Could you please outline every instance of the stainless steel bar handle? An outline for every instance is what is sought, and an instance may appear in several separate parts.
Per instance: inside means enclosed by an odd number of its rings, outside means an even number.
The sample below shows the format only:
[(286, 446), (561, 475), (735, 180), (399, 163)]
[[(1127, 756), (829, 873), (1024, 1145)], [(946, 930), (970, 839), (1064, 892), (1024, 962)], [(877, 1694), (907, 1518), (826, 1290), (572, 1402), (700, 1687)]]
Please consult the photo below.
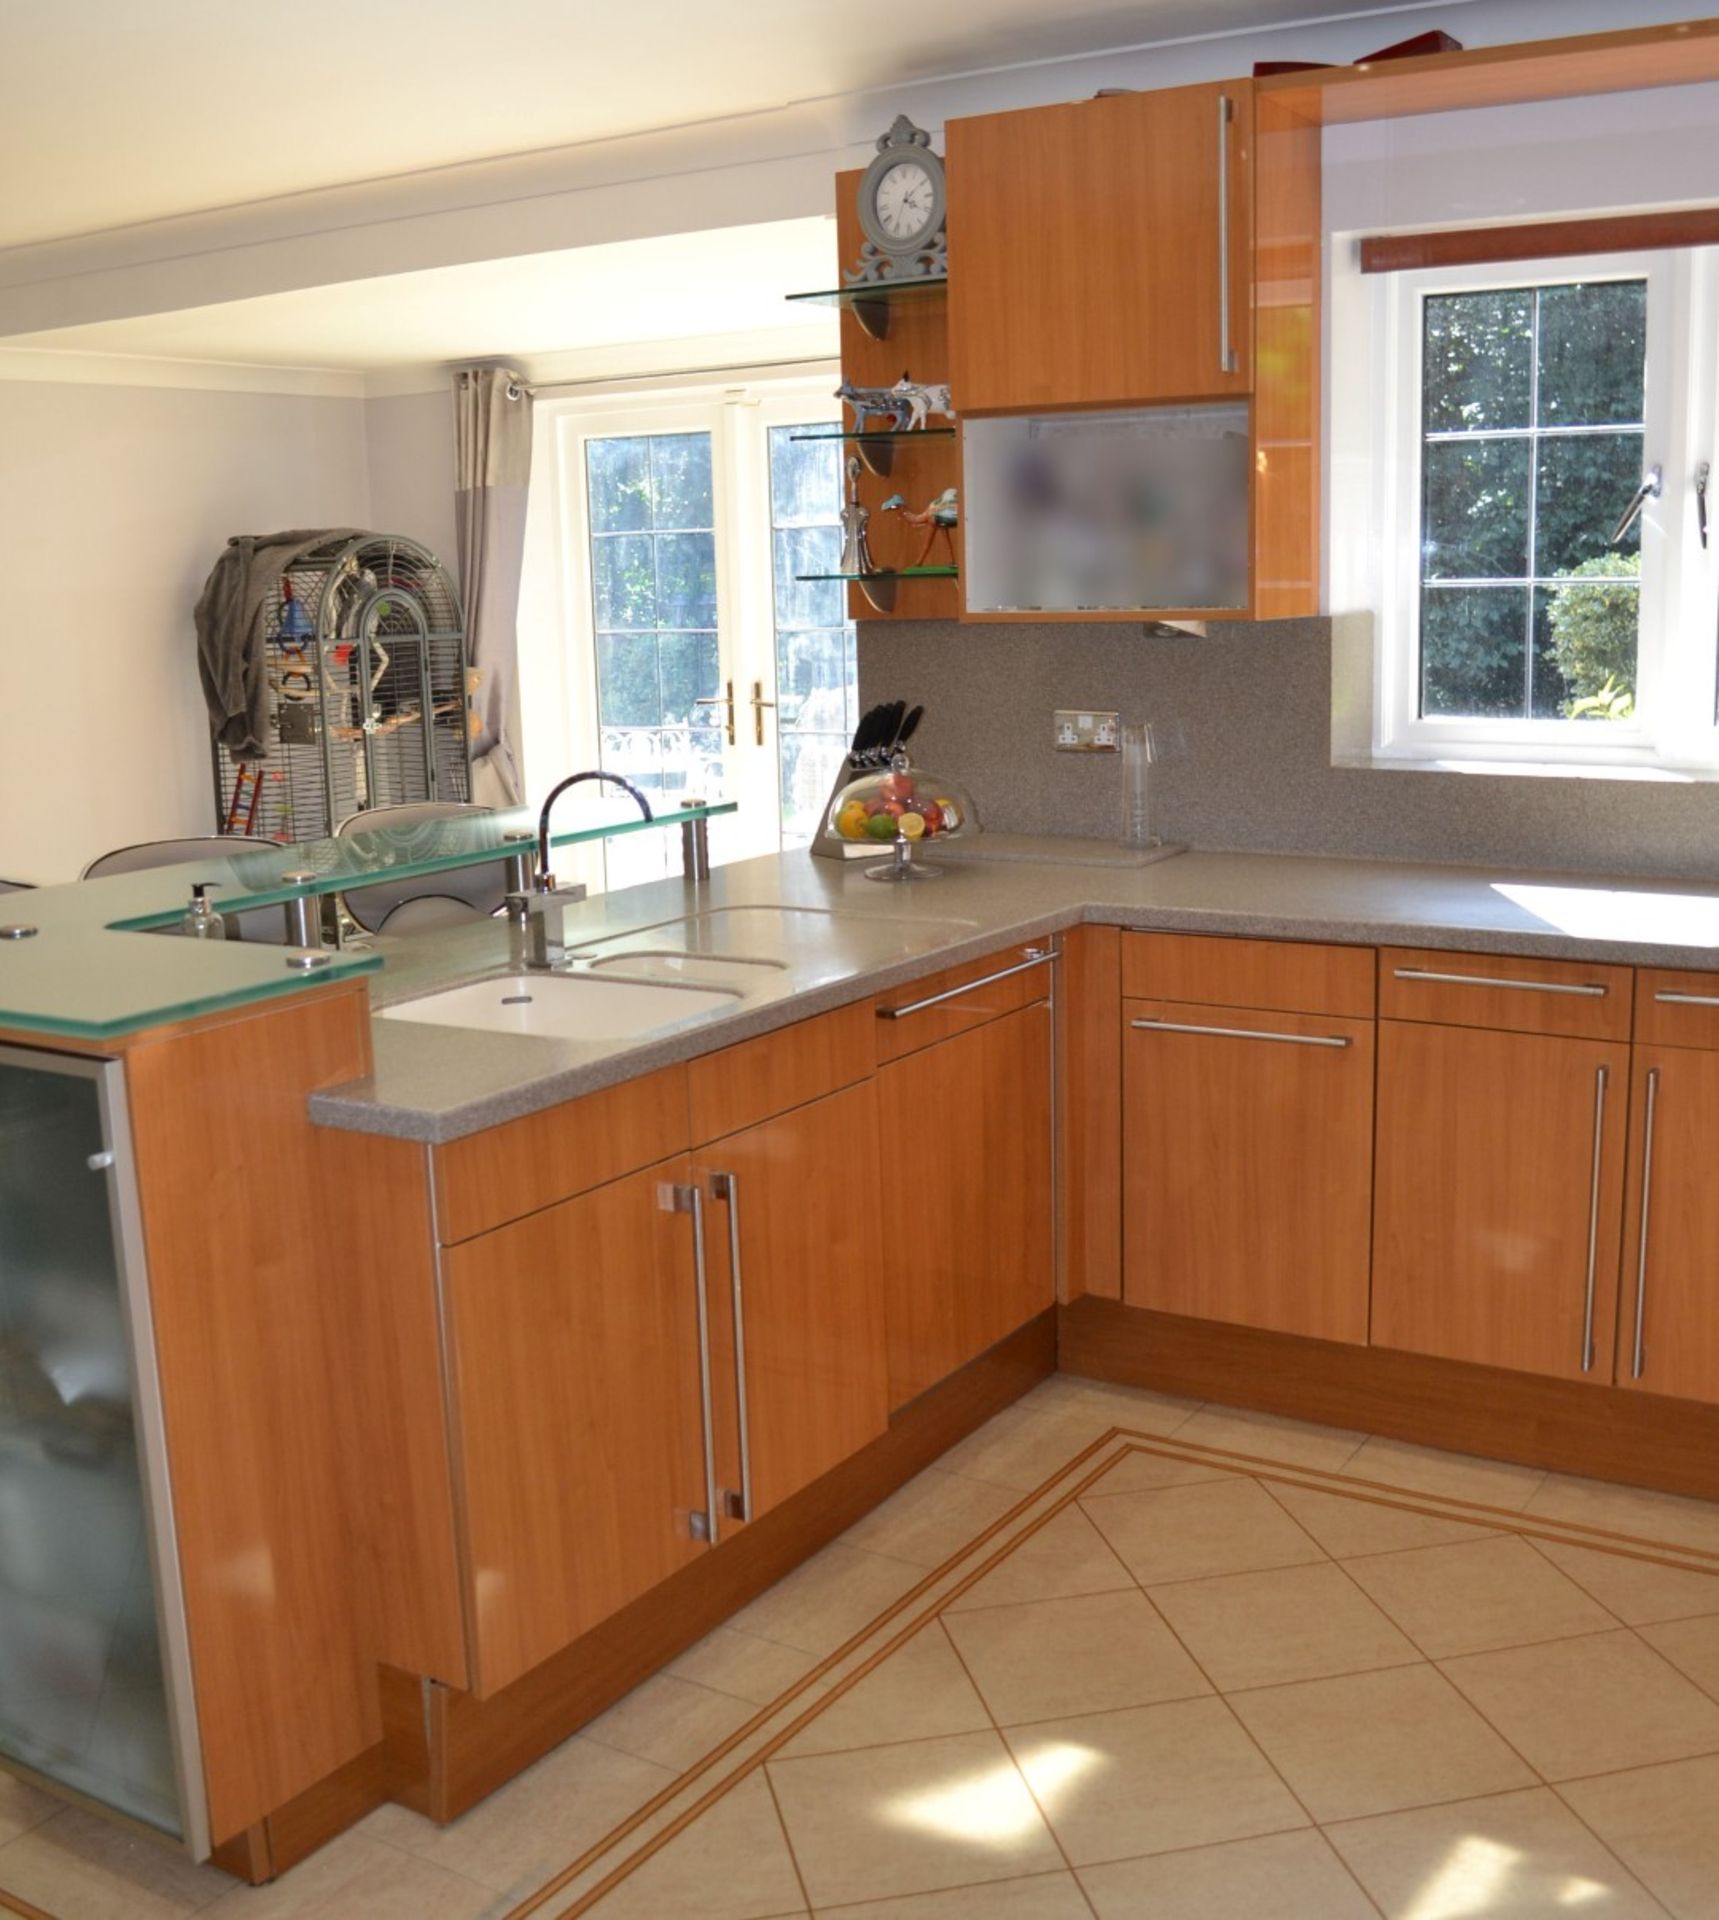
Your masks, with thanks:
[(704, 1512), (691, 1515), (691, 1536), (716, 1545), (719, 1537), (719, 1518), (714, 1427), (704, 1205), (703, 1190), (696, 1184), (688, 1186), (666, 1183), (659, 1188), (659, 1205), (666, 1211), (691, 1213), (693, 1226), (696, 1321), (699, 1355), (701, 1415), (704, 1462)]
[(1233, 119), (1233, 103), (1228, 95), (1220, 95), (1218, 101), (1218, 174), (1219, 320), (1219, 367), (1222, 372), (1233, 373), (1237, 368), (1231, 337), (1230, 212), (1230, 131)]
[(1342, 1049), (1351, 1046), (1350, 1038), (1343, 1036), (1302, 1035), (1270, 1030), (1240, 1029), (1217, 1026), (1138, 1018), (1129, 1023), (1136, 1029), (1254, 1040), (1315, 1047)]
[(1645, 1307), (1649, 1243), (1651, 1186), (1656, 1108), (1660, 1069), (1654, 1068), (1647, 1073), (1644, 1124), (1636, 1295), (1633, 1336), (1631, 1378), (1641, 1380), (1645, 1369)]
[(877, 1009), (878, 1018), (901, 1019), (978, 990), (996, 982), (1057, 960), (1059, 956), (1055, 950), (1030, 948), (1025, 950), (1029, 957), (1018, 963), (978, 979), (900, 1007), (881, 1007)]
[(1667, 991), (1661, 991), (1654, 994), (1655, 1003), (1692, 1006), (1719, 1007), (1719, 995), (1705, 995)]
[(745, 1344), (745, 1329), (738, 1176), (730, 1172), (716, 1172), (711, 1175), (712, 1196), (726, 1204), (728, 1215), (728, 1236), (733, 1324), (734, 1359), (741, 1486), (737, 1518), (744, 1522), (753, 1518), (753, 1500)]
[(1610, 1068), (1602, 1065), (1596, 1069), (1592, 1151), (1581, 1362), (1582, 1372), (1591, 1372), (1595, 1358), (1594, 1334), (1598, 1241), (1602, 1172), (1604, 1115)]
[(1427, 983), (1443, 983), (1589, 997), (1604, 997), (1611, 991), (1606, 984), (1546, 982), (1410, 968), (1396, 968), (1393, 975), (1400, 980)]

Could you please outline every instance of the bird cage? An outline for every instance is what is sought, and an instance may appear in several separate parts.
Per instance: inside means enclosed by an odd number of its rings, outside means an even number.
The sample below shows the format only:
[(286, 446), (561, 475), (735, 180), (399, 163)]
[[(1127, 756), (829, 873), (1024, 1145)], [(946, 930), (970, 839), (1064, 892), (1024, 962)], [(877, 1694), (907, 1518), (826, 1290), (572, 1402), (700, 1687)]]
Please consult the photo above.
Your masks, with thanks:
[(350, 815), (376, 807), (428, 801), (469, 801), (471, 783), (471, 676), (459, 599), (448, 574), (428, 549), (402, 536), (341, 534), (297, 559), (272, 589), (262, 612), (268, 699), (268, 754), (264, 759), (237, 760), (222, 743), (214, 746), (217, 825), (222, 832), (298, 841), (328, 837)]

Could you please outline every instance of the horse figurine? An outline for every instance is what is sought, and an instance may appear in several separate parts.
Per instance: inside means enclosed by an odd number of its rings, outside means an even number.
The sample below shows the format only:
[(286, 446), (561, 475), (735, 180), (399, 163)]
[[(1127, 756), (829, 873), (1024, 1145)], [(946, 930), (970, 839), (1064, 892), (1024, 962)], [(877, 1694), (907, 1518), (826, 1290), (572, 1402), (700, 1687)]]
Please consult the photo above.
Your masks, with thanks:
[(958, 489), (952, 486), (945, 489), (918, 512), (907, 509), (904, 495), (895, 493), (881, 503), (880, 512), (899, 511), (907, 524), (926, 530), (926, 540), (918, 558), (909, 564), (915, 567), (925, 566), (935, 543), (941, 535), (947, 548), (949, 565), (955, 565), (953, 530), (959, 523)]
[(863, 387), (844, 381), (835, 393), (854, 413), (853, 432), (864, 433), (874, 415), (882, 422), (881, 431), (924, 430), (933, 411), (950, 420), (955, 417), (950, 401), (948, 384), (914, 383), (906, 371), (892, 387)]

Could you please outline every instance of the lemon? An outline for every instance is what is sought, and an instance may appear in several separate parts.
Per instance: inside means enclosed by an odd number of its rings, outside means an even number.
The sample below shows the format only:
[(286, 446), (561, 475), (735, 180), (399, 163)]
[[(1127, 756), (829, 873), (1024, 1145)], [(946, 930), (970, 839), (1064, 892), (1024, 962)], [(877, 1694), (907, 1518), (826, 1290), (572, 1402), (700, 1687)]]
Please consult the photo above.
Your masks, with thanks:
[(908, 811), (903, 814), (898, 822), (901, 835), (908, 840), (917, 840), (925, 833), (926, 825), (923, 816), (916, 812)]

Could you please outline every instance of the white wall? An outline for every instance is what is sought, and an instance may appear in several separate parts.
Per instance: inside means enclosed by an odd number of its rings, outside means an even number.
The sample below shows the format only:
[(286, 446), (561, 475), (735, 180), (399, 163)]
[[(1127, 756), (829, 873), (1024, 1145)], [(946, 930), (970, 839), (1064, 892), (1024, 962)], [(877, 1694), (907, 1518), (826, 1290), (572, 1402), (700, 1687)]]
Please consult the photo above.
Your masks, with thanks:
[(399, 394), (367, 400), (363, 410), (371, 526), (379, 531), (405, 535), (427, 545), (450, 571), (458, 576), (454, 512), (455, 432), (451, 386), (445, 381), (434, 391)]
[(229, 534), (309, 525), (368, 524), (369, 512), (363, 401), (356, 398), (0, 379), (0, 876), (43, 883), (73, 878), (89, 857), (139, 839), (214, 830), (208, 730), (196, 672), (192, 607)]

